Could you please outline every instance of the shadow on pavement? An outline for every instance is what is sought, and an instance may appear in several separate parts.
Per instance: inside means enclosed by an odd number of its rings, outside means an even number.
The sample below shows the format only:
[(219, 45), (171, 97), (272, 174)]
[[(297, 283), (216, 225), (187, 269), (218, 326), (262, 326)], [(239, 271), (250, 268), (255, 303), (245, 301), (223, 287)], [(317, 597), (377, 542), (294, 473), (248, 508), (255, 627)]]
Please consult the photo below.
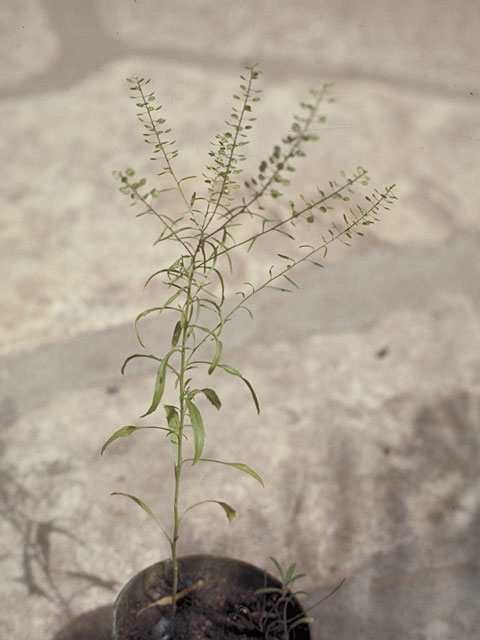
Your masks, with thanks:
[(55, 635), (51, 640), (111, 640), (111, 622), (113, 605), (109, 605), (100, 607), (87, 612), (73, 619), (58, 632)]

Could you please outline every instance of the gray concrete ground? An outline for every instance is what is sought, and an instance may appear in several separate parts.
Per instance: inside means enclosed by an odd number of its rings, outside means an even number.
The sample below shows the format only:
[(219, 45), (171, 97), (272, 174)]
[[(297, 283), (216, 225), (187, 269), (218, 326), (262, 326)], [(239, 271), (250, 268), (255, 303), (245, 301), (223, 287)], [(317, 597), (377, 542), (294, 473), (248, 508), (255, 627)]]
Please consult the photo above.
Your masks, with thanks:
[[(100, 445), (118, 426), (134, 423), (151, 398), (152, 369), (138, 364), (122, 379), (118, 367), (136, 347), (132, 323), (135, 314), (155, 303), (159, 290), (142, 291), (143, 280), (160, 264), (154, 224), (135, 219), (111, 178), (111, 170), (131, 165), (152, 174), (123, 79), (132, 73), (151, 77), (181, 146), (180, 173), (202, 173), (209, 141), (222, 125), (243, 64), (257, 60), (264, 72), (252, 153), (255, 164), (288, 127), (295, 106), (316, 79), (336, 82), (337, 103), (328, 107), (329, 119), (297, 178), (295, 189), (306, 194), (346, 170), (365, 164), (379, 188), (396, 181), (399, 204), (352, 249), (337, 248), (323, 271), (299, 273), (302, 290), (288, 296), (268, 294), (255, 305), (255, 320), (232, 325), (225, 358), (254, 382), (263, 406), (257, 419), (246, 390), (221, 378), (218, 383), (225, 410), (209, 417), (208, 456), (244, 461), (262, 472), (267, 488), (259, 491), (252, 480), (221, 468), (195, 467), (184, 500), (219, 498), (235, 504), (240, 515), (231, 526), (213, 508), (196, 511), (185, 528), (180, 552), (228, 554), (268, 567), (270, 554), (307, 572), (304, 586), (318, 599), (346, 577), (343, 588), (316, 611), (315, 640), (470, 640), (479, 637), (480, 431), (480, 221), (479, 130), (480, 6), (475, 0), (382, 1), (194, 0), (3, 0), (0, 9), (0, 116), (2, 124), (1, 252), (0, 453), (1, 537), (0, 636), (11, 640), (108, 638), (109, 608), (120, 586), (134, 573), (169, 552), (148, 518), (125, 500), (108, 495), (115, 490), (138, 494), (168, 520), (169, 462), (154, 433), (145, 432), (99, 456)], [(254, 280), (270, 266), (271, 244), (239, 261), (238, 281)], [(151, 345), (172, 329), (162, 322), (145, 322)]]

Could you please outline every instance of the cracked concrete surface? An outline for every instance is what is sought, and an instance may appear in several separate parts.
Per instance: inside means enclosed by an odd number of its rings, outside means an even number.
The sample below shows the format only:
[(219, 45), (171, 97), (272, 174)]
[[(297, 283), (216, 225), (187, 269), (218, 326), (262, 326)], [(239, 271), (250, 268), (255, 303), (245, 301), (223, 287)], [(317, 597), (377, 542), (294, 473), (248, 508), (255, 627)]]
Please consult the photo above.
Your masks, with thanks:
[[(132, 323), (137, 313), (154, 302), (159, 290), (143, 291), (143, 281), (159, 264), (154, 224), (134, 217), (111, 179), (112, 170), (130, 165), (153, 177), (123, 80), (132, 72), (151, 77), (181, 146), (180, 173), (199, 174), (204, 168), (207, 144), (224, 120), (242, 65), (254, 59), (261, 64), (263, 97), (250, 150), (254, 166), (290, 123), (291, 115), (313, 80), (334, 81), (336, 98), (320, 141), (299, 170), (293, 193), (303, 192), (361, 164), (369, 168), (375, 186), (397, 182), (399, 201), (392, 212), (353, 248), (333, 250), (323, 271), (299, 273), (300, 291), (287, 297), (268, 294), (254, 305), (255, 320), (230, 326), (226, 359), (255, 383), (263, 408), (258, 420), (246, 390), (219, 378), (218, 387), (225, 409), (209, 416), (208, 455), (243, 460), (262, 472), (268, 489), (258, 492), (253, 482), (221, 469), (194, 468), (185, 501), (216, 497), (232, 503), (240, 514), (231, 526), (219, 512), (197, 510), (184, 530), (181, 553), (219, 552), (268, 567), (270, 554), (308, 573), (304, 587), (319, 598), (346, 576), (346, 584), (316, 612), (315, 640), (470, 640), (478, 635), (480, 501), (478, 468), (480, 441), (480, 242), (479, 117), (480, 11), (476, 2), (414, 2), (245, 0), (241, 2), (116, 0), (4, 0), (0, 15), (0, 96), (2, 177), (1, 202), (0, 484), (1, 536), (0, 636), (13, 639), (100, 640), (108, 638), (110, 608), (118, 588), (136, 571), (168, 554), (148, 519), (110, 492), (127, 491), (141, 496), (168, 522), (169, 464), (151, 432), (118, 444), (99, 459), (100, 444), (120, 425), (134, 423), (150, 401), (152, 372), (148, 365), (134, 364), (124, 379), (118, 372), (125, 357), (137, 349)], [(267, 245), (239, 263), (238, 281), (254, 279), (268, 268), (272, 246)], [(161, 322), (145, 321), (147, 340), (157, 341), (171, 328)]]

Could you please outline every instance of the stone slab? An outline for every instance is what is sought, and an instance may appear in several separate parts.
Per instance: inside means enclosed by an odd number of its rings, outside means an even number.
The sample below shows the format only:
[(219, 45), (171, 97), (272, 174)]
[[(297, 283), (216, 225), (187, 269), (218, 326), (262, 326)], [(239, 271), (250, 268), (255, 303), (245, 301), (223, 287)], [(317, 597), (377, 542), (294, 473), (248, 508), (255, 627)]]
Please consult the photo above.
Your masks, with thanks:
[[(214, 506), (193, 512), (182, 542), (182, 552), (214, 551), (239, 556), (267, 567), (271, 553), (284, 563), (296, 561), (314, 601), (348, 578), (340, 590), (316, 611), (315, 639), (471, 640), (478, 630), (479, 430), (480, 419), (479, 288), (478, 74), (480, 13), (476, 2), (325, 2), (178, 2), (114, 0), (6, 0), (2, 9), (0, 116), (2, 120), (1, 252), (0, 469), (1, 540), (0, 635), (16, 639), (101, 640), (108, 638), (111, 604), (121, 584), (136, 571), (169, 551), (144, 513), (109, 491), (124, 490), (143, 496), (168, 523), (169, 465), (163, 441), (146, 432), (114, 444), (100, 460), (99, 446), (117, 426), (135, 422), (151, 400), (152, 370), (133, 364), (125, 379), (117, 373), (124, 357), (137, 348), (132, 327), (134, 315), (158, 300), (159, 289), (142, 292), (144, 278), (160, 265), (153, 224), (134, 218), (110, 180), (111, 170), (132, 165), (140, 172), (150, 172), (123, 79), (133, 73), (151, 76), (184, 151), (179, 160), (181, 174), (199, 173), (204, 164), (206, 146), (227, 113), (240, 65), (255, 58), (265, 70), (250, 171), (289, 125), (297, 102), (315, 80), (335, 80), (337, 97), (318, 145), (297, 175), (298, 191), (323, 184), (342, 170), (367, 165), (378, 187), (397, 181), (400, 204), (363, 242), (331, 252), (326, 270), (298, 275), (303, 291), (287, 297), (267, 296), (255, 306), (255, 322), (232, 324), (226, 358), (254, 382), (263, 406), (257, 419), (246, 387), (218, 379), (224, 411), (208, 413), (208, 455), (243, 460), (263, 473), (267, 491), (232, 470), (195, 466), (185, 501), (217, 496), (233, 503), (240, 515), (231, 526)], [(262, 277), (277, 246), (266, 242), (254, 255), (241, 258), (232, 285)], [(159, 344), (171, 327), (146, 321), (144, 329), (149, 344)]]

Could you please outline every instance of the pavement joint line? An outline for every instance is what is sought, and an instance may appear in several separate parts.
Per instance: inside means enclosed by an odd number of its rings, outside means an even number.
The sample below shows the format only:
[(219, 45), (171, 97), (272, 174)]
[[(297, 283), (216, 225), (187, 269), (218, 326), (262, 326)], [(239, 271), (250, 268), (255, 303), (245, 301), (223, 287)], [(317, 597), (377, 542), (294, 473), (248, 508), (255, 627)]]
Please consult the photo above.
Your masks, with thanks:
[[(254, 323), (236, 323), (234, 333), (227, 338), (232, 349), (242, 348), (247, 342), (259, 341), (268, 335), (268, 341), (294, 338), (303, 335), (348, 331), (362, 331), (385, 314), (401, 308), (416, 309), (429, 309), (438, 293), (464, 294), (480, 308), (480, 265), (476, 259), (479, 234), (460, 234), (455, 240), (436, 247), (415, 247), (377, 251), (369, 255), (352, 256), (350, 260), (332, 264), (322, 272), (320, 282), (317, 273), (304, 274), (299, 279), (302, 298), (302, 314), (292, 302), (291, 294), (274, 298), (267, 296), (253, 306)], [(124, 359), (137, 348), (133, 321), (98, 331), (87, 331), (67, 340), (51, 342), (25, 351), (10, 353), (0, 358), (0, 374), (3, 374), (2, 394), (4, 401), (14, 402), (23, 412), (47, 402), (58, 394), (74, 389), (89, 388), (112, 384), (121, 379), (119, 370)], [(143, 323), (144, 336), (160, 334), (165, 328), (157, 317)], [(142, 375), (147, 369), (139, 363), (133, 375)], [(468, 277), (457, 267), (460, 263), (470, 272)], [(288, 320), (295, 314), (295, 325)], [(345, 291), (348, 282), (351, 288)], [(355, 273), (355, 281), (350, 277)]]
[[(100, 68), (129, 57), (157, 58), (164, 62), (214, 70), (232, 70), (242, 66), (247, 60), (227, 60), (219, 54), (207, 55), (181, 48), (136, 46), (124, 41), (118, 41), (102, 28), (102, 24), (94, 10), (95, 0), (84, 0), (80, 3), (66, 3), (62, 0), (43, 0), (50, 27), (60, 42), (59, 54), (47, 69), (18, 84), (3, 83), (0, 89), (0, 100), (22, 97), (31, 97), (56, 90), (70, 89), (83, 80), (96, 74)], [(436, 98), (442, 97), (462, 101), (473, 96), (458, 92), (454, 85), (442, 82), (379, 72), (366, 71), (361, 67), (330, 64), (322, 66), (322, 77), (337, 82), (369, 82), (399, 89), (413, 91)], [(273, 61), (270, 56), (260, 61), (263, 70), (269, 74), (271, 80), (299, 77), (318, 79), (318, 63), (306, 63), (279, 56)]]

